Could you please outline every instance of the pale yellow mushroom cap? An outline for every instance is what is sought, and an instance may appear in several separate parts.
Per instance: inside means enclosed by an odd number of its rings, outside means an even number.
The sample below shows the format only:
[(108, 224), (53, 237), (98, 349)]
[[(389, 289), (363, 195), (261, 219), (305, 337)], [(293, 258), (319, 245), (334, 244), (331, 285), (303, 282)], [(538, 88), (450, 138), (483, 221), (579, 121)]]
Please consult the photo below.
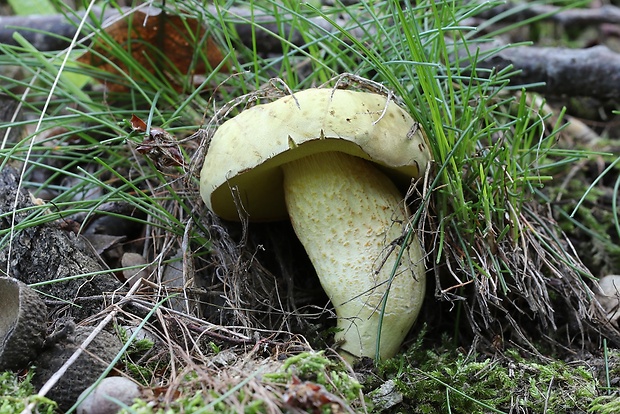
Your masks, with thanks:
[(373, 161), (401, 187), (408, 187), (412, 177), (419, 177), (424, 171), (431, 157), (426, 138), (411, 116), (387, 97), (378, 94), (336, 89), (308, 89), (269, 103), (250, 108), (221, 125), (213, 136), (201, 173), (200, 193), (208, 208), (227, 220), (239, 220), (238, 207), (235, 203), (232, 189), (236, 187), (238, 200), (252, 221), (287, 220), (288, 215), (284, 199), (283, 176), (279, 165), (316, 153), (331, 151), (341, 152)]

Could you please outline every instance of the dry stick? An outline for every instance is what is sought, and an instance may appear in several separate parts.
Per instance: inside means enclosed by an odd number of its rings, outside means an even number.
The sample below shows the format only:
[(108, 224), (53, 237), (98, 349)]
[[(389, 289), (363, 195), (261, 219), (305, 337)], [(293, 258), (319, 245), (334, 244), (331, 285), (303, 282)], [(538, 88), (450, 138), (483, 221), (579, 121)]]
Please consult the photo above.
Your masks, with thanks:
[[(77, 12), (74, 16), (62, 14), (46, 15), (12, 16), (0, 16), (0, 43), (7, 45), (18, 45), (13, 36), (17, 31), (39, 51), (53, 51), (65, 49), (71, 44), (71, 39), (75, 37), (77, 31), (83, 27), (83, 20), (88, 27), (96, 22), (89, 16), (96, 16), (99, 21), (106, 21), (117, 17), (127, 9), (122, 7), (120, 10), (107, 8), (103, 11), (100, 7), (94, 7), (90, 10)], [(78, 34), (77, 38), (82, 38), (83, 34)]]
[[(142, 279), (139, 279), (116, 306), (97, 326), (91, 333), (82, 343), (71, 356), (54, 374), (41, 388), (37, 394), (40, 397), (44, 397), (80, 356), (83, 352), (94, 339), (116, 315), (119, 311), (124, 302), (128, 302), (142, 284)], [(32, 409), (36, 406), (37, 402), (36, 401), (30, 403), (20, 414), (32, 414)]]
[[(200, 319), (191, 315), (170, 308), (160, 307), (171, 314), (179, 316), (187, 319), (194, 323), (199, 329), (213, 332), (214, 329), (228, 334), (230, 336), (226, 336), (223, 334), (216, 334), (218, 339), (223, 339), (223, 340), (235, 343), (246, 343), (254, 341), (251, 338), (240, 333), (230, 330), (223, 326), (217, 325)], [(133, 299), (132, 301), (135, 306), (145, 309), (152, 305), (151, 304), (140, 299)]]
[[(556, 95), (567, 94), (574, 96), (589, 96), (604, 99), (620, 97), (620, 55), (603, 46), (598, 46), (587, 49), (572, 49), (545, 47), (509, 47), (496, 54), (477, 63), (477, 68), (491, 68), (500, 69), (511, 65), (522, 73), (511, 78), (511, 86), (545, 82), (545, 86), (538, 86), (532, 89)], [(281, 40), (271, 34), (281, 32), (273, 16), (258, 14), (252, 17), (250, 9), (237, 7), (224, 10), (211, 7), (208, 11), (214, 16), (222, 15), (225, 19), (233, 21), (242, 41), (250, 46), (254, 35), (261, 53), (281, 51)], [(551, 19), (561, 24), (608, 23), (620, 22), (620, 7), (608, 6), (596, 9), (563, 10), (549, 16), (548, 13), (558, 11), (551, 6), (529, 7), (523, 10), (515, 8), (515, 12), (504, 17), (501, 21), (508, 21), (517, 15), (521, 21), (526, 17), (536, 16)], [(33, 17), (18, 23), (6, 17), (0, 17), (0, 43), (12, 42), (12, 33), (17, 31), (24, 35), (32, 35), (34, 28), (39, 29), (45, 20), (66, 21), (65, 27), (59, 24), (47, 24), (43, 27), (52, 33), (66, 29), (67, 24), (74, 31), (63, 34), (75, 34), (75, 23), (66, 20), (64, 16), (53, 15)], [(335, 28), (320, 16), (310, 19), (315, 31), (334, 32)], [(302, 34), (288, 26), (284, 26), (286, 38), (296, 45), (304, 45), (304, 40)], [(41, 35), (41, 39), (32, 39), (40, 50), (50, 50), (58, 46), (54, 44), (45, 44), (44, 39), (51, 39), (55, 37)], [(486, 14), (490, 17), (506, 9), (493, 9)], [(351, 33), (357, 37), (361, 36), (359, 28), (352, 28)], [(473, 25), (483, 24), (478, 20), (474, 20)], [(338, 24), (346, 25), (345, 21), (341, 19)], [(525, 17), (518, 13), (529, 13)], [(21, 26), (18, 30), (15, 26)]]
[[(47, 15), (15, 16), (0, 16), (0, 44), (17, 45), (13, 38), (14, 33), (18, 32), (40, 51), (49, 51), (62, 50), (70, 44), (69, 39), (75, 36), (78, 29), (78, 22), (84, 21), (90, 25), (95, 24), (90, 16), (95, 15), (101, 21), (110, 21), (130, 12), (129, 8), (114, 9), (94, 7), (92, 14), (87, 12), (79, 12), (74, 16), (67, 16), (63, 14)], [(253, 37), (260, 48), (259, 52), (282, 52), (282, 45), (281, 40), (271, 34), (280, 32), (280, 22), (275, 16), (254, 11), (246, 7), (232, 7), (225, 9), (210, 5), (207, 12), (216, 18), (220, 15), (229, 21), (233, 21), (241, 39), (246, 45), (251, 46)], [(303, 33), (295, 30), (289, 25), (284, 25), (284, 37), (294, 44), (300, 46), (305, 43)], [(310, 23), (324, 32), (336, 32), (335, 28), (325, 19), (319, 16), (310, 18)], [(351, 29), (353, 33), (361, 37), (363, 33), (362, 29), (358, 27)], [(336, 17), (335, 21), (343, 26), (346, 22), (346, 18)], [(89, 31), (85, 29), (77, 35), (81, 39)], [(281, 21), (287, 21), (292, 16), (282, 14)]]
[(193, 224), (193, 220), (190, 216), (186, 224), (182, 241), (183, 261), (183, 284), (182, 288), (184, 303), (185, 304), (187, 313), (191, 313), (190, 305), (191, 301), (187, 291), (193, 286), (195, 286), (194, 281), (195, 270), (192, 255), (191, 243), (190, 242), (191, 238), (190, 234)]
[[(613, 51), (607, 47), (601, 45), (585, 49), (573, 49), (557, 47), (535, 47), (523, 46), (506, 48), (490, 57), (477, 62), (476, 69), (485, 68), (499, 70), (511, 66), (521, 72), (510, 77), (510, 86), (516, 86), (544, 82), (544, 85), (538, 85), (527, 88), (546, 94), (577, 96), (589, 96), (604, 99), (616, 99), (620, 94), (620, 54)], [(494, 45), (480, 47), (481, 50)]]
[(509, 2), (503, 5), (495, 7), (475, 17), (489, 19), (497, 16), (503, 13), (502, 22), (517, 22), (535, 18), (554, 22), (565, 26), (582, 25), (595, 25), (608, 23), (612, 24), (616, 24), (620, 23), (620, 8), (612, 5), (603, 5), (597, 8), (581, 8), (567, 9), (557, 6), (537, 4), (517, 4)]

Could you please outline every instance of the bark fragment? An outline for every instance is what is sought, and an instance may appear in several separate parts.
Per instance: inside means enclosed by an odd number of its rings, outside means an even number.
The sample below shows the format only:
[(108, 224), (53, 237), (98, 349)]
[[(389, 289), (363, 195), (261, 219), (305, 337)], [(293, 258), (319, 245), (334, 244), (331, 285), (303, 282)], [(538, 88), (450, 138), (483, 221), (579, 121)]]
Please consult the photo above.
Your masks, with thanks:
[[(84, 239), (72, 232), (63, 229), (55, 222), (20, 229), (16, 228), (11, 232), (12, 223), (17, 226), (25, 222), (28, 217), (36, 211), (28, 208), (34, 206), (27, 191), (18, 187), (19, 173), (14, 169), (6, 165), (0, 172), (0, 233), (2, 240), (0, 247), (0, 271), (27, 284), (49, 283), (36, 286), (36, 290), (47, 296), (49, 300), (57, 305), (63, 301), (68, 305), (68, 314), (79, 320), (98, 312), (103, 306), (103, 293), (112, 292), (120, 287), (120, 283), (110, 273), (106, 273)], [(16, 211), (13, 223), (13, 212), (14, 206)], [(85, 296), (91, 299), (84, 301)]]

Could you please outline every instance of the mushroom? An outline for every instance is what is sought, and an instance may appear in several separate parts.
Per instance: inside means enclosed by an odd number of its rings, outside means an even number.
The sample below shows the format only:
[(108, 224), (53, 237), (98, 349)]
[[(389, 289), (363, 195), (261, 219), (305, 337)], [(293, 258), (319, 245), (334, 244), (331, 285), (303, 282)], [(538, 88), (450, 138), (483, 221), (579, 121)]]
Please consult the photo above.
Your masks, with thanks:
[[(290, 220), (315, 269), (321, 284), (333, 304), (338, 319), (335, 340), (340, 346), (340, 354), (350, 361), (363, 356), (384, 359), (395, 355), (419, 313), (425, 290), (425, 271), (421, 247), (416, 234), (403, 246), (403, 228), (410, 216), (399, 187), (406, 188), (424, 172), (431, 157), (425, 135), (410, 115), (391, 100), (379, 94), (347, 90), (314, 88), (248, 109), (221, 125), (213, 136), (201, 173), (200, 186), (201, 195), (210, 210), (226, 220), (240, 220), (239, 205), (251, 221)], [(401, 261), (397, 263), (402, 248)]]
[(0, 370), (13, 369), (19, 369), (27, 367), (29, 362), (36, 357), (43, 347), (46, 333), (46, 325), (47, 311), (45, 303), (34, 290), (22, 282), (12, 277), (0, 277)]

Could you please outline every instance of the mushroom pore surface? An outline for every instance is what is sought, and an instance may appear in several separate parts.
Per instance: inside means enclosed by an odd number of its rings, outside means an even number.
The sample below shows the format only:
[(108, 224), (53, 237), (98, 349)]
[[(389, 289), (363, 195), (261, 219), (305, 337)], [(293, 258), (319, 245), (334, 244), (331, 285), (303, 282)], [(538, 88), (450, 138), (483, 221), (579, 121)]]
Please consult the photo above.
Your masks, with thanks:
[[(375, 357), (380, 320), (382, 324), (378, 356), (382, 359), (389, 358), (396, 353), (419, 313), (425, 290), (425, 279), (420, 246), (416, 238), (405, 248), (401, 263), (395, 268), (401, 245), (397, 242), (403, 235), (403, 224), (410, 217), (404, 206), (402, 195), (388, 177), (366, 160), (340, 153), (323, 153), (306, 157), (283, 165), (285, 199), (293, 227), (308, 254), (323, 287), (333, 304), (338, 317), (336, 340), (349, 357)], [(382, 314), (382, 304), (387, 293), (388, 301)]]

